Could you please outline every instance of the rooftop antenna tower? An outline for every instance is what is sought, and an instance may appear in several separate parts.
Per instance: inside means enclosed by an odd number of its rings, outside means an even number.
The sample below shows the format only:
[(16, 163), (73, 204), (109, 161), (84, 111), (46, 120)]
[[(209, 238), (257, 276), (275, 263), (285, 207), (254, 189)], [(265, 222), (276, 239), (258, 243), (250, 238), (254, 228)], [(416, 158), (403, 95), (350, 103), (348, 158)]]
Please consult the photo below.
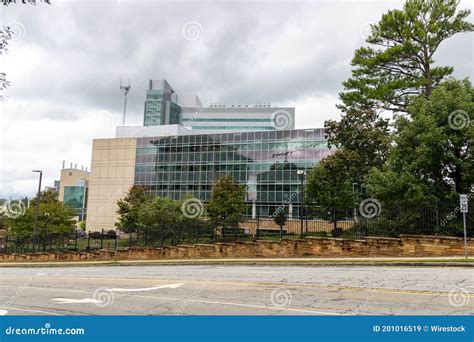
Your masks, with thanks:
[(127, 100), (127, 96), (131, 88), (130, 79), (128, 81), (128, 85), (122, 85), (122, 81), (120, 78), (120, 89), (124, 95), (124, 99), (123, 118), (123, 126), (125, 125), (126, 109)]

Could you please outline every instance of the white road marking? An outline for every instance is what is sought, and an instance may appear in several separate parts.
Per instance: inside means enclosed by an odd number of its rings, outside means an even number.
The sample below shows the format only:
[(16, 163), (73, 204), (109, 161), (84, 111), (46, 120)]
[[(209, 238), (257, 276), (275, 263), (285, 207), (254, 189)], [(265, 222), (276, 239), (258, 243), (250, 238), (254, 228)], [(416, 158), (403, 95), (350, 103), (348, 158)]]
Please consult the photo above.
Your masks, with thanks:
[(88, 303), (99, 304), (103, 302), (101, 301), (96, 299), (90, 298), (77, 299), (67, 298), (52, 298), (51, 300), (59, 302), (57, 303), (60, 304), (77, 304)]
[[(166, 288), (173, 288), (171, 289), (177, 288), (183, 285), (185, 283), (180, 283), (178, 284), (174, 284), (162, 285), (153, 287), (141, 288), (113, 288), (105, 289), (106, 291), (110, 291), (111, 293), (116, 292), (136, 292), (151, 291)], [(104, 302), (94, 298), (84, 298), (80, 299), (68, 298), (53, 298), (50, 300), (56, 301), (60, 304), (86, 304), (90, 303), (95, 304), (100, 304)]]
[(7, 314), (8, 312), (8, 310), (0, 310), (0, 316), (3, 316)]
[(17, 311), (32, 312), (37, 313), (50, 315), (54, 315), (61, 316), (61, 314), (54, 313), (54, 312), (39, 310), (27, 309), (15, 307), (1, 307), (4, 309), (8, 309), (12, 311)]
[(135, 292), (150, 291), (165, 288), (177, 288), (183, 285), (185, 283), (178, 283), (180, 284), (175, 284), (163, 285), (154, 287), (130, 289), (131, 288), (110, 288), (109, 291), (114, 292)]

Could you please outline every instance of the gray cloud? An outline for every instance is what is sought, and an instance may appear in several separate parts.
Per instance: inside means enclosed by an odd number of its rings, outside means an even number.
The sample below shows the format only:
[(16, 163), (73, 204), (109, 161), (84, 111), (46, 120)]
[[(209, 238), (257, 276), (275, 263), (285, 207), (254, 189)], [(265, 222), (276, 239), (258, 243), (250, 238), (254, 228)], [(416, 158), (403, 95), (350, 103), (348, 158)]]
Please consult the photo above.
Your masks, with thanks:
[[(15, 23), (21, 25), (24, 34), (12, 43), (9, 54), (1, 57), (3, 67), (13, 85), (6, 93), (10, 100), (1, 104), (2, 164), (0, 186), (0, 196), (32, 195), (35, 190), (36, 176), (30, 172), (34, 167), (45, 170), (45, 184), (50, 184), (58, 177), (62, 159), (89, 166), (91, 139), (114, 136), (114, 125), (121, 122), (122, 98), (118, 87), (120, 78), (130, 78), (132, 83), (127, 116), (127, 124), (141, 124), (146, 81), (150, 78), (166, 78), (179, 93), (197, 93), (204, 102), (246, 103), (269, 102), (275, 105), (292, 105), (296, 107), (297, 127), (319, 127), (327, 118), (337, 118), (336, 102), (341, 83), (350, 73), (350, 60), (355, 49), (363, 44), (364, 32), (369, 23), (378, 21), (382, 13), (390, 8), (401, 7), (402, 1), (315, 1), (311, 2), (233, 1), (172, 2), (167, 1), (119, 2), (66, 2), (54, 1), (52, 6), (11, 6), (2, 10), (0, 17), (2, 24)], [(472, 76), (472, 34), (454, 37), (442, 47), (436, 58), (439, 64), (454, 65), (457, 77)], [(191, 40), (183, 36), (183, 24), (196, 21), (202, 28), (197, 39)], [(470, 6), (466, 0), (460, 7)]]

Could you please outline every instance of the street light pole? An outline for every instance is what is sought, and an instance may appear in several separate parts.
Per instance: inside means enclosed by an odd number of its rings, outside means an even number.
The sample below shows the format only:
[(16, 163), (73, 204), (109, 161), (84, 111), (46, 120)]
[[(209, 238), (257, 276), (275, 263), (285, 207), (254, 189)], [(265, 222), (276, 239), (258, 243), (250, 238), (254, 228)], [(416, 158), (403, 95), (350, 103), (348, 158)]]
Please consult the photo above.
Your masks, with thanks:
[(46, 252), (47, 236), (47, 225), (49, 218), (49, 213), (45, 213), (44, 215), (45, 219), (44, 230), (44, 239), (43, 252)]
[(33, 236), (32, 248), (32, 252), (35, 253), (36, 234), (37, 228), (39, 211), (40, 197), (41, 188), (42, 176), (42, 170), (34, 170), (31, 172), (39, 173), (39, 182), (37, 195), (36, 202), (36, 208), (34, 225)]
[(298, 170), (297, 173), (297, 175), (301, 176), (301, 198), (300, 217), (300, 238), (303, 239), (304, 237), (304, 230), (303, 226), (304, 214), (304, 178), (306, 175), (306, 171), (302, 170)]
[(356, 192), (355, 187), (358, 186), (358, 183), (354, 183), (356, 182), (352, 183), (353, 197), (353, 206), (354, 204), (353, 211), (353, 215), (354, 225), (357, 221), (357, 210), (355, 205), (356, 201)]

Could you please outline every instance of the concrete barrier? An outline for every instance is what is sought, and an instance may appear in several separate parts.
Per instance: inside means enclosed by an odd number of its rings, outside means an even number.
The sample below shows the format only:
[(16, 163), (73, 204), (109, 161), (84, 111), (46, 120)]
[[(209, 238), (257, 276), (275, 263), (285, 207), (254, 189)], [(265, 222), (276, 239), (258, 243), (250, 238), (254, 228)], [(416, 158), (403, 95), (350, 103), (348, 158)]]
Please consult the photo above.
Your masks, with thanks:
[[(263, 257), (267, 258), (276, 257), (280, 258), (297, 257), (434, 257), (457, 256), (462, 257), (464, 253), (464, 242), (462, 238), (441, 236), (407, 235), (401, 235), (400, 238), (369, 237), (364, 240), (347, 240), (335, 238), (321, 238), (311, 237), (296, 240), (284, 239), (280, 241), (260, 241), (169, 246), (153, 248), (139, 248), (112, 250), (98, 250), (92, 251), (64, 252), (12, 254), (0, 253), (0, 262), (16, 262), (35, 261), (39, 262), (56, 261), (90, 261), (113, 260), (138, 260), (224, 258), (248, 258)], [(470, 255), (474, 255), (474, 239), (468, 239), (468, 251)]]

